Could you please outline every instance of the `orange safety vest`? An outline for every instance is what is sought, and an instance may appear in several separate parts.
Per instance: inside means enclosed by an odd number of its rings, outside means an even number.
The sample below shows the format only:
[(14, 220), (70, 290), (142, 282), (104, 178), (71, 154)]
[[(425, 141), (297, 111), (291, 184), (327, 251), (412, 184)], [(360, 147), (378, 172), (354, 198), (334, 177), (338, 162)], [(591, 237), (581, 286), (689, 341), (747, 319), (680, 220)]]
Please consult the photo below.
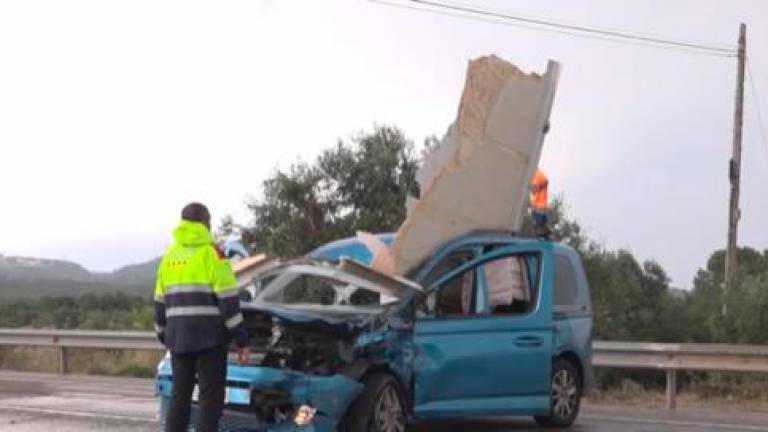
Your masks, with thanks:
[(548, 180), (544, 173), (539, 169), (537, 168), (536, 172), (531, 181), (531, 204), (533, 209), (542, 210), (546, 210), (548, 207)]

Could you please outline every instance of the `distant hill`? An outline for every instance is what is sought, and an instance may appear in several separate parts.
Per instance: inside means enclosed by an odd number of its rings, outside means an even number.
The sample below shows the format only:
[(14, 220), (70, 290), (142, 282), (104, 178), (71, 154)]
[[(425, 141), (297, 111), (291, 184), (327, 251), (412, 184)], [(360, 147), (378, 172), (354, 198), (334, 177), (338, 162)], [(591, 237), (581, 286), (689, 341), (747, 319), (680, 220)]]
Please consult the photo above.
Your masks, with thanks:
[(0, 275), (4, 275), (11, 279), (44, 278), (60, 278), (70, 280), (89, 280), (93, 275), (80, 265), (69, 261), (9, 256), (4, 256), (0, 255)]
[(154, 287), (150, 284), (138, 284), (91, 281), (79, 281), (59, 279), (8, 279), (0, 275), (0, 298), (37, 298), (45, 296), (77, 296), (90, 293), (101, 294), (122, 292), (128, 294), (145, 296), (150, 300)]
[(159, 257), (144, 263), (128, 265), (120, 268), (116, 270), (111, 274), (113, 279), (117, 281), (134, 282), (138, 281), (145, 282), (154, 282), (156, 275), (157, 269), (162, 258)]
[(79, 295), (89, 293), (106, 293), (123, 292), (151, 296), (156, 270), (160, 259), (156, 258), (147, 262), (125, 266), (110, 273), (92, 273), (77, 263), (61, 260), (42, 259), (26, 257), (4, 256), (0, 255), (0, 298), (20, 297), (62, 296)]

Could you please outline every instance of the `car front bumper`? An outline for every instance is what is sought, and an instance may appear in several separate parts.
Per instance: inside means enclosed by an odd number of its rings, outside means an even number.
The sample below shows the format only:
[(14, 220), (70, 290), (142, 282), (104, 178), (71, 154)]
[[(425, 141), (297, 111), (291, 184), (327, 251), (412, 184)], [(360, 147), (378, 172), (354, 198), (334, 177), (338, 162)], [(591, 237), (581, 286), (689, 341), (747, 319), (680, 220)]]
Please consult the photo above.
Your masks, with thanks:
[[(305, 374), (293, 371), (256, 366), (242, 366), (230, 364), (227, 371), (226, 405), (219, 427), (219, 432), (304, 431), (335, 431), (342, 420), (349, 406), (362, 389), (362, 384), (351, 378), (341, 375), (320, 376)], [(264, 391), (279, 391), (285, 393), (292, 406), (297, 407), (304, 404), (317, 409), (313, 422), (301, 428), (294, 423), (291, 414), (287, 418), (266, 422), (257, 414), (259, 399), (255, 396)], [(156, 384), (156, 390), (160, 400), (160, 420), (165, 420), (173, 386), (170, 366), (160, 363)], [(193, 425), (198, 406), (193, 404)]]

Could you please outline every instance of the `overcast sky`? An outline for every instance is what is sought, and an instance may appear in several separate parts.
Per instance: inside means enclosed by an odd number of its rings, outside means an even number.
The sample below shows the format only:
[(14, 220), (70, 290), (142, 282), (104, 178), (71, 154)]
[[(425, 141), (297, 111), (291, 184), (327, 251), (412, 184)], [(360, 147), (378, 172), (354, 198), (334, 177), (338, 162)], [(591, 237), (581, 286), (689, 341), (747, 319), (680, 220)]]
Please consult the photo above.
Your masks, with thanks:
[[(260, 182), (275, 169), (297, 160), (310, 160), (321, 150), (375, 124), (396, 124), (418, 143), (429, 134), (441, 135), (455, 117), (468, 59), (494, 53), (529, 71), (543, 71), (549, 58), (562, 62), (563, 68), (541, 163), (555, 192), (563, 194), (574, 217), (607, 246), (628, 248), (644, 259), (656, 259), (667, 269), (677, 286), (689, 286), (696, 270), (726, 239), (728, 190), (727, 161), (730, 152), (736, 60), (606, 42), (384, 6), (363, 0), (206, 2), (182, 1), (0, 1), (0, 254), (72, 259), (93, 270), (106, 270), (158, 256), (168, 242), (181, 206), (192, 199), (208, 203), (217, 219), (228, 212), (245, 218), (243, 200), (259, 192)], [(764, 114), (768, 112), (768, 5), (763, 1), (465, 1), (491, 9), (727, 46), (735, 45), (739, 21), (748, 24), (748, 49)], [(747, 86), (740, 244), (768, 248), (768, 150), (760, 142), (751, 89)]]

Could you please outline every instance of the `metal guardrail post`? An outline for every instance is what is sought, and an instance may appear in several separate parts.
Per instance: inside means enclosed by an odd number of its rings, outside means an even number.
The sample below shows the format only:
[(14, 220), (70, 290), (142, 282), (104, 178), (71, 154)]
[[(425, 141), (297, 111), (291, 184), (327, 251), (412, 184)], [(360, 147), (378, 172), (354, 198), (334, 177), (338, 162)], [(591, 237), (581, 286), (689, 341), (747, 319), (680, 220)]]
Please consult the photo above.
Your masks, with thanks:
[(68, 364), (67, 347), (58, 346), (59, 362), (59, 374), (68, 374)]
[(675, 410), (676, 408), (677, 374), (676, 373), (677, 371), (673, 369), (666, 369), (666, 408), (670, 410)]

